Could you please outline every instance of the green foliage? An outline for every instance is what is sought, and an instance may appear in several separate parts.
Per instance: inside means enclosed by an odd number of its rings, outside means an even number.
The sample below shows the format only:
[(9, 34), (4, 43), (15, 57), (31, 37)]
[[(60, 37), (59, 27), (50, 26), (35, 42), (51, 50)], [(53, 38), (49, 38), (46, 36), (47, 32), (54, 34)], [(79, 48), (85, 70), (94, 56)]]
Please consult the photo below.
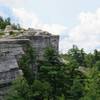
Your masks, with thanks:
[(44, 52), (44, 58), (45, 62), (51, 64), (55, 65), (60, 64), (59, 56), (57, 52), (51, 47), (47, 47)]
[(21, 77), (22, 78), (19, 78), (15, 81), (14, 81), (12, 86), (11, 89), (10, 89), (7, 97), (5, 97), (5, 100), (31, 100), (29, 99), (30, 97), (29, 92), (32, 92), (30, 91), (29, 90), (29, 85), (28, 85), (26, 80), (25, 79)]
[(45, 81), (43, 81), (35, 80), (33, 84), (32, 85), (33, 98), (34, 96), (35, 100), (38, 100), (38, 98), (45, 99), (43, 98), (48, 98), (49, 95), (52, 89), (49, 83)]
[[(72, 46), (74, 47), (67, 52), (69, 53), (64, 55), (59, 56), (59, 55), (54, 49), (50, 47), (46, 48), (44, 53), (44, 57), (42, 61), (37, 61), (36, 54), (35, 56), (35, 52), (33, 49), (30, 45), (27, 45), (25, 51), (25, 53), (20, 60), (20, 61), (19, 65), (23, 72), (23, 77), (19, 79), (18, 79), (13, 83), (12, 87), (5, 100), (100, 100), (100, 52), (96, 50), (95, 51), (93, 54), (87, 54), (82, 50), (84, 49), (78, 49), (78, 47), (76, 46)], [(62, 59), (63, 59), (68, 63), (64, 63)], [(83, 66), (84, 70), (79, 68), (82, 68)]]
[(95, 62), (98, 61), (100, 61), (100, 52), (98, 50), (94, 50), (94, 56)]
[(0, 32), (0, 36), (4, 35), (4, 32)]
[(44, 60), (42, 64), (41, 63), (39, 67), (40, 67), (38, 71), (39, 71), (39, 78), (41, 81), (45, 81), (49, 83), (51, 85), (52, 89), (52, 91), (50, 95), (49, 93), (49, 98), (55, 100), (59, 97), (62, 96), (64, 89), (63, 91), (64, 87), (64, 82), (66, 82), (66, 70), (65, 65), (60, 62), (59, 57), (57, 53), (54, 49), (49, 47), (49, 49), (48, 47), (45, 51), (44, 58)]
[(94, 66), (99, 72), (100, 70), (100, 61), (96, 61), (95, 65)]
[(70, 59), (72, 59), (76, 60), (80, 67), (81, 66), (85, 66), (85, 53), (83, 49), (80, 50), (76, 45), (73, 45), (73, 48), (68, 51), (68, 56), (69, 54)]
[(92, 68), (90, 71), (90, 74), (89, 74), (85, 83), (85, 92), (86, 90), (84, 97), (80, 99), (83, 100), (100, 100), (100, 73), (96, 68)]
[(29, 45), (26, 46), (27, 49), (24, 51), (26, 52), (25, 55), (23, 55), (19, 63), (20, 67), (21, 68), (23, 72), (23, 76), (24, 78), (19, 79), (14, 82), (13, 85), (13, 86), (10, 91), (11, 91), (6, 98), (6, 100), (44, 100), (44, 98), (48, 98), (48, 97), (50, 93), (52, 88), (51, 87), (49, 83), (45, 81), (37, 80), (35, 76), (36, 74), (34, 72), (33, 67), (35, 67), (34, 65), (36, 62), (36, 60), (33, 48)]
[(11, 21), (9, 17), (5, 19), (2, 19), (4, 18), (0, 16), (0, 29), (6, 29), (4, 28), (8, 25), (11, 25)]
[(7, 25), (11, 25), (11, 21), (10, 17), (9, 17), (5, 19), (5, 24)]
[[(75, 79), (78, 77), (78, 80), (82, 79), (86, 78), (85, 77), (81, 72), (77, 70), (79, 66), (79, 65), (76, 60), (71, 60), (67, 65), (63, 63), (60, 60), (62, 59), (58, 57), (60, 56), (55, 52), (53, 48), (47, 48), (45, 52), (44, 59), (43, 63), (44, 62), (45, 63), (40, 64), (39, 74), (40, 80), (42, 80), (43, 82), (43, 80), (48, 82), (48, 84), (49, 82), (52, 88), (51, 98), (49, 99), (58, 100), (63, 96), (64, 99), (65, 97), (65, 100), (73, 100), (73, 99), (77, 100), (83, 96), (83, 91), (84, 93), (83, 89), (84, 85), (82, 81), (80, 81), (76, 82), (82, 86), (82, 88), (81, 88), (77, 86), (79, 88), (76, 91), (78, 92), (73, 92), (72, 94), (72, 92), (74, 88), (73, 89), (70, 87), (75, 87), (74, 80)], [(79, 93), (79, 95), (77, 98), (74, 96), (78, 95)]]
[(3, 18), (1, 15), (0, 17), (0, 29), (6, 29), (4, 28), (8, 25), (11, 25), (13, 29), (18, 30), (22, 29), (21, 28), (19, 24), (16, 25), (14, 22), (12, 25), (10, 17), (6, 18)]
[(12, 31), (11, 30), (10, 35), (15, 35), (16, 33)]
[(20, 30), (21, 28), (20, 24), (17, 24), (17, 26), (14, 22), (12, 25), (12, 28), (15, 30)]
[(28, 84), (25, 78), (22, 77), (18, 79), (13, 83), (13, 85), (9, 91), (8, 97), (7, 95), (5, 98), (5, 100), (43, 100), (43, 98), (48, 98), (48, 94), (51, 90), (51, 88), (49, 84), (50, 83), (44, 82), (42, 82), (38, 80), (34, 80), (32, 84), (30, 85)]
[(34, 66), (36, 62), (36, 57), (35, 59), (36, 55), (35, 57), (35, 52), (31, 46), (27, 44), (25, 52), (25, 56), (24, 54), (20, 60), (19, 65), (19, 66), (22, 71), (23, 71), (23, 75), (26, 79), (29, 84), (33, 84), (32, 83), (35, 77), (34, 69), (32, 69), (36, 66)]
[(87, 54), (85, 58), (86, 66), (87, 67), (93, 68), (91, 67), (93, 67), (95, 62), (94, 55), (90, 53), (88, 54)]

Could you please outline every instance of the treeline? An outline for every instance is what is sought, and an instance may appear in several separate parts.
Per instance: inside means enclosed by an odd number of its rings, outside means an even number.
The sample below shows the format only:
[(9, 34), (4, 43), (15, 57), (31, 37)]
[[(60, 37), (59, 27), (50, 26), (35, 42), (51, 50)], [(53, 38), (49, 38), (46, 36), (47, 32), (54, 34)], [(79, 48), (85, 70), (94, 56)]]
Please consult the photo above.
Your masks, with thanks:
[(6, 18), (3, 18), (1, 15), (0, 17), (0, 29), (5, 29), (7, 25), (11, 25), (13, 29), (21, 29), (20, 24), (18, 24), (12, 23), (10, 17)]
[(50, 47), (46, 48), (46, 49), (44, 53), (44, 59), (41, 61), (37, 60), (35, 53), (31, 46), (28, 46), (27, 51), (26, 49), (26, 54), (21, 57), (19, 64), (21, 70), (22, 68), (23, 74), (23, 76), (22, 76), (15, 81), (14, 81), (12, 86), (8, 94), (5, 98), (5, 100), (100, 100), (100, 52), (96, 50), (95, 49), (94, 53), (88, 53), (90, 54), (85, 53), (83, 49), (79, 49), (77, 46), (73, 46), (73, 48), (68, 51), (68, 53), (60, 55), (52, 48)]
[(79, 65), (80, 67), (91, 68), (95, 66), (96, 64), (100, 62), (100, 51), (99, 51), (95, 49), (93, 53), (88, 53), (88, 54), (83, 50), (85, 49), (80, 49), (75, 45), (74, 44), (72, 49), (69, 49), (68, 53), (63, 55), (62, 53), (61, 56), (65, 58), (65, 59), (69, 61), (70, 60), (76, 60), (76, 61)]

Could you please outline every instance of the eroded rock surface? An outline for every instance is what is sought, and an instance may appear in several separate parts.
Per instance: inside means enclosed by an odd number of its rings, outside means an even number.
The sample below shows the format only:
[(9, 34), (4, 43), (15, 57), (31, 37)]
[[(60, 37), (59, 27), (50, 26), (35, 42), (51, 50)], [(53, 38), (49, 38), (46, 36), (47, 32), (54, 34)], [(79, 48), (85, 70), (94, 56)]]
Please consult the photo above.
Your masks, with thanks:
[(12, 37), (0, 39), (0, 100), (4, 100), (2, 98), (6, 93), (11, 84), (12, 81), (16, 79), (19, 75), (22, 75), (22, 73), (19, 68), (18, 65), (18, 61), (22, 54), (24, 54), (25, 45), (29, 44), (35, 49), (37, 56), (38, 59), (42, 59), (44, 50), (45, 48), (51, 46), (58, 52), (59, 42), (59, 36), (50, 34), (50, 33), (40, 30), (31, 29), (27, 29), (29, 30), (26, 30), (23, 34), (12, 38)]

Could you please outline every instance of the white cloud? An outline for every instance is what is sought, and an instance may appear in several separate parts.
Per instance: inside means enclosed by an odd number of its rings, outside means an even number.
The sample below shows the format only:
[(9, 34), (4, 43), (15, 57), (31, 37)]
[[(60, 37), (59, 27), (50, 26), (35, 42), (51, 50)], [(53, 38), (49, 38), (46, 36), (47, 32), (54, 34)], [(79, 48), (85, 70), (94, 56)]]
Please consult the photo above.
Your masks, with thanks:
[[(23, 4), (23, 8), (29, 1), (28, 0), (24, 1), (26, 0), (0, 0), (0, 2), (4, 2), (2, 3), (9, 5), (12, 9), (13, 7), (13, 12), (19, 19), (20, 24), (24, 27), (30, 27), (37, 28), (48, 31), (55, 34), (59, 34), (64, 35), (60, 33), (66, 32), (65, 36), (62, 36), (65, 38), (60, 41), (60, 51), (66, 52), (65, 51), (72, 47), (73, 44), (75, 44), (79, 46), (81, 48), (85, 48), (88, 52), (93, 50), (97, 48), (98, 46), (100, 49), (100, 8), (98, 9), (94, 12), (81, 12), (79, 16), (79, 24), (70, 29), (67, 29), (67, 27), (63, 25), (53, 23), (51, 24), (47, 24), (41, 21), (40, 17), (39, 19), (38, 17), (35, 13), (27, 11), (26, 9), (22, 9), (20, 8)], [(4, 13), (0, 13), (1, 15)]]
[(53, 24), (49, 25), (51, 24), (46, 24), (41, 21), (36, 14), (33, 13), (25, 10), (26, 9), (21, 8), (23, 9), (15, 9), (14, 7), (13, 11), (14, 15), (18, 17), (19, 19), (19, 21), (22, 26), (26, 28), (30, 27), (44, 30), (54, 34), (59, 34), (66, 30), (68, 28), (64, 26), (59, 24)]
[(39, 28), (47, 31), (54, 34), (60, 34), (64, 32), (66, 29), (67, 31), (67, 27), (64, 26), (59, 24), (50, 24), (52, 25), (46, 24), (42, 24)]
[[(92, 13), (93, 12), (84, 12), (80, 13), (79, 18), (80, 23), (71, 29), (70, 29), (68, 33), (69, 35), (69, 37), (64, 39), (63, 42), (62, 41), (61, 45), (64, 45), (65, 49), (62, 50), (66, 51), (64, 50), (67, 49), (74, 44), (78, 45), (80, 48), (85, 48), (87, 52), (92, 51), (98, 47), (100, 48), (100, 9), (97, 9), (96, 12)], [(64, 44), (63, 43), (67, 43), (66, 45)]]
[(28, 4), (26, 3), (30, 1), (26, 0), (0, 0), (0, 3), (2, 3), (6, 5), (9, 5), (11, 7), (20, 7), (25, 4)]
[[(31, 27), (44, 30), (54, 34), (59, 34), (63, 32), (68, 28), (63, 25), (58, 24), (54, 23), (50, 24), (45, 24), (47, 23), (41, 22), (43, 21), (39, 18), (38, 17), (36, 14), (37, 13), (31, 12), (30, 12), (26, 10), (27, 8), (25, 7), (24, 6), (28, 4), (29, 2), (28, 0), (24, 1), (26, 0), (0, 0), (0, 2), (4, 4), (9, 6), (13, 11), (14, 15), (18, 18), (21, 25), (26, 28), (29, 27)], [(30, 0), (31, 3), (33, 1), (31, 0)], [(24, 8), (25, 8), (26, 8), (25, 10)]]
[(0, 12), (0, 16), (4, 16), (6, 15), (2, 12)]
[(37, 26), (37, 23), (38, 25), (40, 21), (39, 20), (37, 16), (36, 15), (36, 14), (29, 12), (27, 12), (24, 8), (18, 9), (13, 8), (13, 12), (15, 16), (19, 18), (19, 20), (20, 24), (24, 27), (31, 27), (33, 24), (33, 27)]

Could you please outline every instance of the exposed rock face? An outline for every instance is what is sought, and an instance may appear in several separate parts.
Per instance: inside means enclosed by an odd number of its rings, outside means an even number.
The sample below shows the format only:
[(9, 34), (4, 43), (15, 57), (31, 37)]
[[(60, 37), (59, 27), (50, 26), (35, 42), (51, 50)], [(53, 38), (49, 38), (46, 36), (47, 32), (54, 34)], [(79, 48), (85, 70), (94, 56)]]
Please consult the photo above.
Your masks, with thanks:
[(18, 58), (18, 56), (22, 56), (20, 55), (24, 54), (23, 48), (23, 44), (29, 42), (29, 40), (22, 39), (18, 40), (14, 39), (8, 39), (4, 40), (0, 40), (0, 100), (2, 100), (2, 98), (7, 92), (7, 87), (8, 89), (11, 84), (11, 82), (17, 78), (17, 76), (22, 75), (22, 74), (18, 66), (17, 60), (16, 57)]
[(28, 39), (29, 39), (32, 46), (35, 50), (37, 55), (37, 56), (41, 58), (43, 54), (44, 49), (47, 47), (53, 46), (51, 47), (55, 48), (55, 49), (58, 53), (58, 47), (59, 49), (58, 45), (59, 41), (59, 37), (57, 36), (51, 36), (53, 35), (49, 36), (38, 35), (36, 36), (23, 36), (19, 38), (23, 39), (21, 38)]
[(19, 75), (22, 75), (21, 71), (19, 69), (18, 64), (17, 60), (18, 61), (22, 54), (24, 54), (25, 45), (28, 43), (35, 49), (38, 59), (42, 59), (43, 55), (43, 52), (45, 48), (51, 46), (58, 52), (59, 38), (59, 36), (50, 34), (50, 33), (44, 31), (38, 30), (30, 29), (27, 31), (25, 31), (24, 35), (16, 37), (12, 39), (11, 38), (7, 39), (8, 38), (4, 39), (1, 39), (0, 42), (0, 100), (4, 100), (2, 98), (5, 94), (7, 92), (6, 89), (9, 88), (10, 85), (12, 81), (16, 79)]
[(24, 35), (27, 36), (32, 35), (37, 36), (42, 35), (43, 36), (47, 35), (50, 36), (52, 34), (46, 31), (43, 31), (39, 29), (37, 29), (29, 28), (28, 30), (24, 31)]
[(6, 37), (7, 36), (8, 36), (12, 34), (12, 33), (16, 33), (19, 34), (21, 32), (18, 30), (13, 29), (13, 28), (11, 25), (7, 25), (4, 31)]
[(13, 30), (12, 26), (11, 25), (7, 25), (4, 31), (7, 32), (9, 32)]

